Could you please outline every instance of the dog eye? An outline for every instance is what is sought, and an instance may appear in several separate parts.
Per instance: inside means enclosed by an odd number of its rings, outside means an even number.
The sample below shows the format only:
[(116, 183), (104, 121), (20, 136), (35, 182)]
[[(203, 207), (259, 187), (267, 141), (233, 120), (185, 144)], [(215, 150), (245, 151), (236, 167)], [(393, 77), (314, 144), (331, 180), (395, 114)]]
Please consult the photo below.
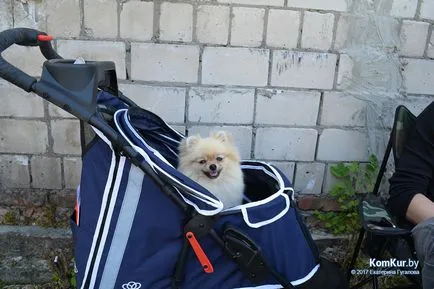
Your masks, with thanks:
[(215, 159), (220, 162), (221, 161), (223, 160), (223, 157), (220, 157), (220, 156)]
[(206, 162), (206, 160), (201, 160), (200, 159), (199, 164), (205, 164)]

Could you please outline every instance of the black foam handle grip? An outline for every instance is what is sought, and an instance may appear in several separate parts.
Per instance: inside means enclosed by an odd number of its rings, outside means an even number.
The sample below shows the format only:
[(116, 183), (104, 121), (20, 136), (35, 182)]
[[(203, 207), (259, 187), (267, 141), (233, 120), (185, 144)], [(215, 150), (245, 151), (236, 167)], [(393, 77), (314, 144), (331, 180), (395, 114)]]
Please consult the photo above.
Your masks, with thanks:
[(7, 62), (1, 55), (2, 52), (14, 44), (25, 46), (40, 46), (40, 49), (45, 58), (50, 59), (61, 58), (54, 50), (49, 42), (38, 42), (38, 35), (44, 35), (46, 34), (33, 29), (25, 28), (14, 28), (0, 32), (0, 77), (13, 84), (23, 89), (28, 92), (31, 91), (33, 85), (37, 80), (33, 77), (29, 75)]
[(59, 55), (57, 53), (53, 48), (51, 45), (51, 42), (47, 41), (45, 41), (39, 43), (40, 50), (43, 55), (47, 60), (54, 59), (61, 59), (63, 58)]

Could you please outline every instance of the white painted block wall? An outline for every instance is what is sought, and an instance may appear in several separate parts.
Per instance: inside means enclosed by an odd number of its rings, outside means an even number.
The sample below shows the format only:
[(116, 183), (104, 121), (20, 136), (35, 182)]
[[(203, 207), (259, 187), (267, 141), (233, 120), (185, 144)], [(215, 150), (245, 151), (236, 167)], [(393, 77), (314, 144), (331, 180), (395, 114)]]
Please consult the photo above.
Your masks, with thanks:
[[(368, 100), (378, 104), (391, 99), (394, 105), (404, 103), (417, 114), (434, 99), (434, 45), (432, 25), (434, 7), (429, 0), (395, 0), (388, 7), (378, 8), (360, 5), (359, 1), (333, 0), (237, 0), (167, 1), (65, 0), (21, 1), (5, 0), (0, 2), (0, 30), (22, 26), (32, 27), (51, 33), (56, 37), (55, 46), (64, 58), (83, 57), (90, 60), (109, 60), (115, 62), (121, 90), (142, 106), (157, 113), (182, 132), (209, 134), (210, 130), (225, 129), (233, 133), (244, 158), (266, 160), (281, 168), (295, 184), (296, 190), (304, 194), (320, 195), (331, 186), (323, 180), (330, 179), (328, 169), (335, 162), (366, 161), (372, 148), (368, 132), (373, 124), (366, 121), (372, 107)], [(81, 166), (78, 123), (71, 115), (0, 80), (0, 183), (2, 188), (71, 189), (78, 184)], [(36, 77), (40, 74), (43, 58), (36, 49), (13, 47), (3, 55), (14, 64)], [(381, 132), (386, 135), (393, 111), (384, 108), (378, 118), (384, 121)], [(378, 29), (378, 34), (368, 32)]]

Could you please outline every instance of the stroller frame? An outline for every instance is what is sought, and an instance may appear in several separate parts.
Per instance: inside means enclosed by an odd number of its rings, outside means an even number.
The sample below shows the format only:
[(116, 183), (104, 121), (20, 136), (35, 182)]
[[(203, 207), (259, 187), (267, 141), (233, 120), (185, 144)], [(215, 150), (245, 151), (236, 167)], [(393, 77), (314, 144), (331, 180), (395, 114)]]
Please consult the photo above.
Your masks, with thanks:
[[(198, 240), (205, 236), (210, 236), (226, 255), (238, 264), (239, 268), (252, 283), (256, 284), (268, 276), (272, 276), (280, 283), (283, 288), (296, 288), (283, 276), (269, 265), (261, 253), (261, 249), (248, 237), (234, 227), (225, 230), (224, 239), (212, 228), (217, 219), (213, 216), (200, 215), (183, 201), (174, 189), (188, 190), (163, 174), (157, 175), (153, 169), (133, 147), (115, 130), (108, 123), (104, 117), (104, 110), (99, 108), (96, 99), (96, 95), (99, 90), (106, 91), (117, 97), (130, 107), (137, 107), (135, 103), (126, 97), (118, 90), (116, 73), (114, 63), (109, 61), (95, 62), (87, 61), (86, 64), (72, 66), (72, 60), (65, 60), (55, 52), (50, 43), (52, 38), (44, 33), (36, 30), (25, 28), (15, 28), (0, 33), (0, 54), (9, 47), (14, 44), (25, 46), (38, 46), (47, 60), (44, 64), (41, 79), (37, 79), (28, 75), (10, 64), (0, 56), (0, 77), (28, 92), (33, 92), (50, 102), (77, 117), (81, 122), (81, 128), (88, 124), (101, 132), (112, 144), (116, 154), (126, 157), (131, 163), (141, 169), (159, 187), (161, 191), (183, 211), (188, 218), (184, 228), (185, 239), (177, 261), (172, 281), (171, 288), (180, 288), (183, 281), (184, 267), (190, 247), (194, 251), (202, 265), (204, 272), (212, 272), (212, 267), (201, 248)], [(89, 283), (89, 277), (84, 282), (84, 289)]]

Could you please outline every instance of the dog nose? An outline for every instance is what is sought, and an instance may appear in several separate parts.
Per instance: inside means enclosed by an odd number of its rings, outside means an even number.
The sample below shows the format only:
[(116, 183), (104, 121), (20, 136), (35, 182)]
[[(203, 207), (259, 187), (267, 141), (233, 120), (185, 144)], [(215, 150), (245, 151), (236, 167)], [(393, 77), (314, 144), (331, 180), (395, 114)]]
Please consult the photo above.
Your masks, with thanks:
[(217, 168), (218, 167), (214, 164), (211, 164), (209, 167), (209, 168), (211, 171), (215, 171)]

